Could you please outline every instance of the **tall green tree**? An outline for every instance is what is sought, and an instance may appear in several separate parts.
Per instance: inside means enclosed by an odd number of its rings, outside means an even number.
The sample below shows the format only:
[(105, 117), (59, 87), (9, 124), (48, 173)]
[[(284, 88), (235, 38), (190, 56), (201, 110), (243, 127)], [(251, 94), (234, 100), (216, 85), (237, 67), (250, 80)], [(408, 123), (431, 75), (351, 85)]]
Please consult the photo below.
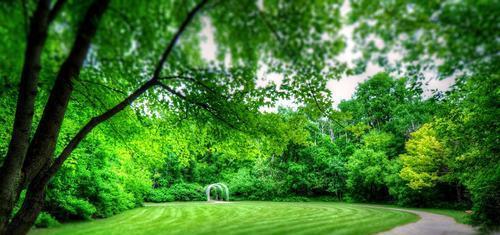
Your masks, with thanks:
[[(41, 0), (35, 3), (2, 3), (2, 14), (12, 14), (12, 24), (29, 25), (27, 34), (23, 69), (21, 74), (16, 112), (9, 147), (2, 166), (0, 181), (0, 232), (5, 233), (26, 233), (40, 211), (47, 184), (78, 145), (97, 125), (110, 119), (144, 94), (175, 110), (208, 114), (230, 125), (239, 125), (251, 122), (250, 115), (264, 100), (264, 96), (275, 89), (256, 89), (256, 72), (260, 59), (258, 55), (270, 53), (272, 60), (264, 61), (274, 68), (281, 68), (287, 75), (282, 87), (285, 95), (295, 94), (303, 103), (322, 102), (327, 98), (324, 58), (339, 51), (337, 44), (330, 44), (326, 47), (320, 35), (330, 34), (334, 40), (342, 40), (334, 34), (339, 28), (338, 19), (340, 4), (333, 2), (267, 2), (261, 7), (254, 1), (235, 2), (229, 1), (211, 3), (207, 0), (178, 3), (155, 1), (137, 5), (129, 1), (120, 2), (102, 1), (85, 2), (60, 0), (56, 1)], [(89, 117), (69, 141), (59, 141), (60, 132), (76, 86), (80, 79), (84, 82), (119, 85), (129, 94), (108, 106), (107, 110)], [(201, 58), (199, 51), (200, 12), (211, 19), (215, 28), (220, 61), (226, 56), (231, 56), (231, 68), (219, 63), (210, 67)], [(48, 72), (49, 93), (40, 119), (36, 124), (34, 135), (31, 136), (39, 80), (40, 68)], [(16, 214), (12, 216), (12, 211), (21, 191), (26, 188), (27, 192), (22, 206)], [(8, 36), (10, 45), (21, 40), (24, 35), (17, 33)], [(62, 150), (56, 154), (57, 144), (63, 144)], [(20, 11), (8, 11), (16, 7), (25, 7)], [(295, 59), (303, 56), (301, 62)]]
[(498, 120), (499, 110), (499, 78), (498, 73), (483, 72), (460, 80), (449, 96), (446, 108), (449, 113), (440, 115), (436, 122), (436, 128), (438, 135), (449, 148), (454, 159), (451, 166), (460, 181), (470, 193), (475, 213), (473, 217), (477, 223), (489, 226), (498, 225), (500, 219), (498, 215), (500, 192), (498, 185), (500, 164), (498, 156), (498, 133), (500, 133)]

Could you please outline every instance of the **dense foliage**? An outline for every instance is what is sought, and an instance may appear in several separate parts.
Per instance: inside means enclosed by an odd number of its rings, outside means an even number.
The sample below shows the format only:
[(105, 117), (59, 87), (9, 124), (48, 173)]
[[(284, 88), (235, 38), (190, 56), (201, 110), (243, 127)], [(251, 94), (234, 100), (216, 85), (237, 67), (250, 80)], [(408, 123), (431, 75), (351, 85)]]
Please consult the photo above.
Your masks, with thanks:
[[(272, 200), (301, 201), (316, 198), (320, 200), (379, 202), (395, 202), (408, 206), (462, 208), (474, 208), (473, 218), (478, 222), (495, 223), (499, 191), (496, 187), (498, 179), (497, 139), (491, 136), (498, 126), (497, 120), (483, 115), (498, 115), (498, 87), (498, 78), (478, 80), (472, 78), (458, 82), (445, 98), (432, 97), (427, 99), (422, 98), (422, 90), (409, 79), (395, 79), (385, 74), (378, 74), (360, 85), (352, 99), (342, 102), (338, 113), (344, 120), (313, 119), (300, 111), (281, 109), (276, 113), (267, 113), (259, 115), (264, 132), (246, 132), (190, 119), (181, 119), (167, 112), (160, 118), (146, 117), (130, 112), (120, 116), (93, 133), (74, 154), (50, 184), (45, 207), (45, 211), (38, 223), (41, 227), (51, 223), (50, 215), (60, 220), (106, 217), (140, 205), (145, 201), (157, 202), (205, 200), (204, 186), (214, 182), (224, 182), (229, 185), (232, 200)], [(383, 102), (391, 104), (375, 106)]]
[[(158, 62), (169, 39), (175, 36), (186, 15), (199, 1), (150, 1), (140, 4), (123, 1), (112, 1), (101, 22), (80, 70), (69, 83), (72, 89), (58, 127), (52, 151), (48, 155), (47, 164), (52, 164), (88, 121), (105, 113), (147, 81), (162, 81), (145, 90), (115, 113), (91, 129), (80, 141), (46, 187), (43, 209), (36, 222), (39, 227), (53, 226), (64, 221), (108, 217), (147, 202), (194, 201), (205, 200), (204, 186), (222, 181), (229, 186), (232, 200), (268, 200), (283, 201), (324, 200), (398, 203), (406, 206), (472, 209), (472, 222), (489, 227), (500, 225), (500, 167), (499, 148), (500, 84), (498, 41), (500, 4), (497, 0), (475, 1), (377, 1), (353, 0), (348, 4), (341, 1), (245, 1), (210, 2), (190, 24), (166, 61)], [(0, 6), (0, 41), (0, 164), (6, 161), (14, 123), (23, 63), (20, 53), (27, 48), (21, 41), (27, 37), (29, 19), (38, 5), (34, 2), (4, 1)], [(60, 68), (72, 46), (71, 41), (80, 33), (76, 29), (91, 4), (68, 0), (51, 26), (47, 28), (48, 38), (43, 51), (31, 126), (36, 130), (43, 122)], [(386, 70), (360, 83), (352, 97), (334, 108), (327, 82), (363, 71), (368, 63), (377, 63)], [(346, 39), (339, 33), (345, 27), (353, 27), (352, 42), (362, 55), (352, 66), (336, 58), (346, 47)], [(425, 74), (430, 71), (440, 79), (454, 78), (455, 82), (448, 92), (425, 93)], [(208, 27), (213, 29), (216, 52), (211, 62), (204, 58), (199, 33)], [(264, 112), (262, 108), (277, 106), (277, 101), (294, 100), (298, 108), (281, 107), (275, 112)], [(30, 182), (21, 187), (14, 212), (20, 210)], [(263, 81), (268, 74), (280, 74), (280, 81)], [(402, 54), (399, 60), (388, 58), (391, 53)], [(347, 5), (350, 12), (343, 18), (341, 12)]]

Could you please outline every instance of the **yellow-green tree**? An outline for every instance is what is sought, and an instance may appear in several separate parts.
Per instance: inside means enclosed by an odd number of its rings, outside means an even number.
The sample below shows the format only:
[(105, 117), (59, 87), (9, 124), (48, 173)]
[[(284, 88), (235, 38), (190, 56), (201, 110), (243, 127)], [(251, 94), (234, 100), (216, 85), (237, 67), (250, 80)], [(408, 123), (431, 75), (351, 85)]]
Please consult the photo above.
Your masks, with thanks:
[(407, 142), (405, 147), (406, 153), (399, 156), (403, 166), (399, 174), (402, 179), (407, 182), (408, 187), (415, 190), (423, 189), (423, 188), (435, 186), (436, 182), (442, 180), (448, 171), (446, 162), (447, 160), (447, 151), (445, 146), (439, 140), (435, 131), (430, 124), (424, 124), (421, 128), (411, 134), (411, 138)]

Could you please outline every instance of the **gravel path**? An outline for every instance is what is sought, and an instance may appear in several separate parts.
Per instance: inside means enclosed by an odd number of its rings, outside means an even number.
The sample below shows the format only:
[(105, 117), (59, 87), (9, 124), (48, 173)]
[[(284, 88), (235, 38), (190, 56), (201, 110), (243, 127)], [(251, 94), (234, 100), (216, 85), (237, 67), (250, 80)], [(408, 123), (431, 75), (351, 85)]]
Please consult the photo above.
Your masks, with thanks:
[(384, 232), (378, 234), (382, 235), (464, 235), (477, 234), (477, 230), (474, 230), (472, 226), (458, 223), (452, 218), (447, 216), (441, 215), (425, 212), (413, 210), (392, 208), (386, 208), (388, 209), (401, 211), (408, 212), (416, 214), (422, 218), (419, 221), (405, 225), (399, 226), (391, 230)]

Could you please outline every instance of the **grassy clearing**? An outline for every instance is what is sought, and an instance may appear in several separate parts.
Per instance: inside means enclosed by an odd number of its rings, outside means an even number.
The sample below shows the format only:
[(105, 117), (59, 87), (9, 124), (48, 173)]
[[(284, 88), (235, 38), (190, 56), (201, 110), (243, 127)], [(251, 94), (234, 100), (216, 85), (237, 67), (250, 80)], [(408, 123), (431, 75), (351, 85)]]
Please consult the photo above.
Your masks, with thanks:
[(85, 222), (64, 224), (56, 228), (46, 229), (36, 229), (31, 231), (30, 235), (59, 234), (117, 234), (121, 235), (132, 234), (267, 234), (371, 234), (389, 229), (393, 227), (418, 220), (418, 216), (409, 213), (375, 208), (367, 208), (362, 205), (342, 203), (326, 202), (241, 202), (220, 203), (190, 202), (178, 203), (151, 204), (145, 207), (130, 210), (110, 218)]

